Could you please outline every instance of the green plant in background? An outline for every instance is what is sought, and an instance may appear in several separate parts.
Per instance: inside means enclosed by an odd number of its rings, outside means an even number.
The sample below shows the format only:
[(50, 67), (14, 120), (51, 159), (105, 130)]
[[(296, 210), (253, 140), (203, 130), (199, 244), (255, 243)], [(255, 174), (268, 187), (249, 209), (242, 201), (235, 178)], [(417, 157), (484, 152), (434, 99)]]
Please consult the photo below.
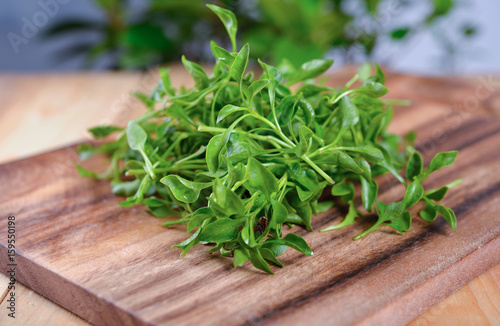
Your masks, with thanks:
[[(378, 221), (355, 239), (388, 225), (401, 233), (410, 230), (412, 217), (409, 209), (422, 200), (426, 206), (418, 213), (423, 220), (431, 222), (440, 214), (456, 230), (456, 217), (451, 209), (438, 203), (459, 180), (440, 188), (425, 191), (421, 182), (434, 172), (453, 163), (457, 155), (456, 151), (438, 153), (425, 169), (422, 157), (414, 147), (415, 133), (409, 133), (404, 140), (386, 130), (393, 116), (392, 101), (379, 99), (389, 91), (385, 86), (385, 76), (378, 66), (365, 65), (344, 87), (337, 89), (316, 84), (313, 80), (331, 67), (333, 60), (317, 59), (306, 62), (297, 69), (280, 70), (259, 60), (264, 73), (258, 78), (247, 70), (250, 52), (249, 43), (238, 49), (236, 41), (237, 23), (233, 12), (215, 6), (208, 6), (224, 23), (231, 42), (231, 53), (212, 40), (211, 49), (216, 62), (212, 75), (208, 76), (201, 66), (182, 57), (182, 62), (196, 84), (193, 88), (176, 90), (172, 87), (167, 68), (160, 69), (160, 82), (150, 95), (138, 96), (149, 110), (144, 115), (128, 123), (128, 127), (100, 126), (89, 130), (98, 139), (118, 132), (116, 139), (98, 146), (82, 145), (78, 149), (81, 158), (87, 158), (100, 152), (111, 156), (110, 167), (100, 175), (77, 166), (81, 176), (112, 179), (112, 192), (127, 197), (122, 206), (145, 205), (152, 214), (159, 217), (178, 216), (177, 220), (164, 222), (165, 226), (185, 224), (190, 235), (175, 247), (182, 249), (182, 257), (194, 246), (200, 244), (210, 246), (207, 252), (219, 252), (224, 256), (233, 257), (233, 266), (238, 267), (249, 261), (257, 268), (272, 274), (269, 263), (283, 267), (277, 257), (290, 247), (306, 255), (313, 255), (312, 250), (303, 238), (293, 233), (283, 234), (284, 225), (298, 224), (312, 232), (313, 216), (330, 208), (334, 201), (317, 201), (326, 190), (349, 206), (349, 212), (341, 223), (327, 228), (322, 231), (341, 228), (354, 223), (364, 213), (357, 210), (354, 200), (356, 195), (354, 183), (360, 183), (363, 210), (376, 213)], [(386, 204), (378, 201), (378, 183), (375, 177), (391, 173), (406, 189), (402, 200)], [(405, 169), (405, 178), (399, 174)], [(352, 87), (360, 80), (360, 86)]]
[[(298, 66), (304, 62), (319, 57), (323, 57), (333, 50), (338, 50), (337, 54), (343, 55), (344, 62), (350, 62), (354, 60), (380, 60), (374, 57), (376, 47), (380, 40), (389, 39), (399, 42), (411, 39), (413, 35), (420, 31), (432, 28), (442, 18), (447, 16), (456, 5), (454, 0), (425, 0), (431, 11), (423, 12), (421, 17), (414, 24), (395, 27), (393, 22), (400, 15), (404, 15), (414, 10), (417, 5), (421, 6), (423, 2), (418, 3), (405, 0), (360, 0), (356, 1), (332, 0), (313, 0), (309, 1), (295, 0), (258, 0), (258, 6), (262, 15), (258, 22), (243, 35), (243, 39), (251, 44), (255, 56), (265, 58), (275, 63), (280, 63), (284, 58), (290, 60), (294, 65)], [(470, 28), (464, 34), (472, 35), (474, 30)], [(441, 38), (449, 39), (444, 35), (438, 33)]]
[(188, 54), (192, 52), (198, 53), (200, 46), (206, 42), (206, 38), (197, 34), (193, 27), (198, 22), (207, 22), (204, 0), (170, 0), (166, 1), (158, 0), (148, 0), (148, 9), (143, 12), (133, 12), (130, 3), (125, 0), (92, 0), (103, 14), (101, 20), (93, 20), (83, 17), (61, 22), (52, 26), (45, 31), (45, 38), (54, 38), (69, 33), (76, 36), (80, 33), (86, 33), (98, 38), (98, 42), (88, 41), (81, 43), (76, 42), (70, 47), (63, 50), (58, 56), (64, 59), (83, 54), (86, 58), (84, 67), (89, 68), (95, 65), (104, 57), (108, 63), (108, 68), (115, 69), (142, 69), (152, 65), (179, 59), (183, 50), (189, 49), (189, 44), (193, 43), (199, 45), (190, 51), (184, 51)]
[[(382, 40), (407, 41), (419, 31), (431, 29), (444, 17), (448, 16), (456, 5), (454, 0), (425, 0), (431, 10), (423, 14), (414, 24), (393, 27), (392, 20), (415, 9), (416, 3), (404, 0), (249, 0), (214, 1), (224, 7), (232, 9), (240, 20), (240, 38), (252, 47), (252, 57), (264, 59), (278, 65), (284, 58), (297, 67), (313, 58), (326, 57), (333, 51), (342, 56), (345, 63), (355, 60), (381, 60), (375, 57), (377, 45)], [(61, 55), (67, 57), (83, 53), (87, 54), (87, 66), (91, 66), (105, 56), (113, 69), (142, 68), (178, 60), (183, 52), (196, 61), (207, 61), (210, 57), (207, 39), (223, 40), (224, 29), (217, 25), (213, 17), (207, 14), (204, 8), (205, 3), (213, 1), (195, 0), (149, 0), (146, 11), (134, 12), (129, 2), (122, 0), (93, 0), (103, 13), (105, 19), (98, 22), (78, 19), (57, 24), (46, 31), (46, 36), (51, 38), (70, 32), (93, 32), (99, 35), (100, 41), (95, 44), (89, 43), (77, 44), (63, 51)], [(456, 53), (460, 47), (451, 41), (453, 37), (435, 30), (447, 57)], [(469, 24), (460, 33), (470, 36), (474, 34), (474, 30)]]

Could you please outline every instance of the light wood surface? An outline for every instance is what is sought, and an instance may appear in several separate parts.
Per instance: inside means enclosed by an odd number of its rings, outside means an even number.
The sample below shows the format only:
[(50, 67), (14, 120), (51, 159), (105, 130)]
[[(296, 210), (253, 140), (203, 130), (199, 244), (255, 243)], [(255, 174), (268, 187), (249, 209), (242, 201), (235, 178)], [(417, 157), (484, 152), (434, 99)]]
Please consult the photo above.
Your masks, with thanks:
[[(87, 127), (106, 121), (124, 124), (129, 118), (139, 114), (142, 110), (139, 105), (130, 98), (127, 91), (135, 89), (149, 89), (155, 82), (156, 76), (133, 74), (81, 74), (77, 75), (0, 76), (0, 96), (2, 105), (0, 111), (0, 131), (4, 137), (0, 137), (0, 159), (7, 161), (86, 138), (83, 130)], [(425, 117), (442, 117), (454, 105), (459, 111), (462, 104), (465, 109), (461, 115), (453, 115), (449, 127), (457, 128), (466, 126), (469, 119), (479, 116), (492, 116), (499, 111), (498, 86), (483, 99), (480, 93), (480, 107), (472, 109), (463, 104), (467, 96), (474, 96), (477, 85), (481, 85), (481, 81), (475, 78), (460, 80), (442, 80), (389, 76), (389, 82), (392, 86), (392, 96), (414, 98), (415, 107), (404, 113), (407, 118), (400, 117), (400, 123), (393, 124), (393, 131), (403, 132), (408, 128), (404, 121), (410, 121), (425, 128)], [(499, 279), (500, 267), (497, 265), (413, 321), (414, 325), (443, 324), (495, 324), (499, 319)], [(45, 324), (49, 325), (86, 324), (82, 320), (47, 300), (23, 286), (19, 286), (16, 291), (19, 295), (17, 324)], [(336, 79), (342, 79), (351, 73), (347, 71), (337, 75)], [(8, 281), (3, 275), (0, 284), (5, 290)], [(149, 219), (157, 228), (158, 222), (145, 214), (144, 219)], [(11, 321), (4, 319), (6, 314), (0, 314), (0, 324)], [(0, 311), (5, 311), (5, 301), (1, 301)], [(177, 73), (180, 78), (173, 79), (185, 81), (186, 77)], [(161, 234), (165, 236), (169, 231), (162, 230)], [(470, 150), (473, 155), (477, 149), (475, 147)], [(499, 165), (493, 165), (490, 169), (495, 170)], [(444, 140), (440, 145), (445, 146), (448, 142)], [(425, 131), (429, 134), (437, 130), (430, 130)], [(304, 261), (305, 267), (309, 263)]]

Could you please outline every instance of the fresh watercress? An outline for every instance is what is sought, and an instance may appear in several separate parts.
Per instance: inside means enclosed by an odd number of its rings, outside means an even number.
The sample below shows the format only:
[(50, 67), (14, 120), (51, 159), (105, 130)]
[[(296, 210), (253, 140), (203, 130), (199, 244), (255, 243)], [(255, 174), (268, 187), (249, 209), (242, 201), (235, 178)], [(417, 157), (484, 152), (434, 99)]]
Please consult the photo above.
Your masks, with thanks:
[[(457, 155), (455, 151), (436, 154), (426, 169), (421, 155), (414, 147), (415, 134), (411, 133), (404, 137), (404, 151), (400, 138), (388, 132), (387, 127), (393, 115), (392, 102), (379, 98), (388, 92), (382, 70), (376, 64), (374, 75), (370, 65), (363, 65), (358, 74), (342, 88), (337, 89), (314, 84), (314, 78), (328, 70), (333, 60), (312, 60), (295, 69), (289, 63), (283, 71), (259, 60), (263, 73), (258, 79), (253, 72), (247, 72), (250, 50), (247, 43), (237, 52), (236, 34), (237, 24), (235, 16), (229, 11), (213, 5), (208, 6), (225, 24), (233, 46), (231, 53), (212, 41), (211, 46), (216, 61), (212, 74), (208, 76), (202, 67), (182, 57), (182, 61), (195, 84), (192, 89), (172, 88), (168, 69), (160, 69), (160, 83), (149, 95), (137, 94), (149, 110), (144, 115), (130, 122), (126, 129), (114, 126), (103, 126), (89, 129), (96, 138), (103, 138), (118, 132), (116, 140), (97, 146), (83, 145), (78, 148), (82, 159), (98, 153), (108, 154), (112, 161), (105, 173), (97, 174), (78, 166), (81, 176), (112, 179), (113, 193), (127, 197), (122, 206), (144, 204), (155, 217), (178, 216), (176, 220), (166, 221), (164, 225), (186, 224), (189, 237), (174, 247), (182, 249), (182, 257), (196, 244), (211, 246), (209, 251), (232, 257), (235, 268), (249, 261), (257, 268), (272, 274), (269, 263), (279, 267), (284, 266), (277, 258), (288, 246), (308, 256), (314, 253), (303, 238), (293, 233), (283, 234), (283, 225), (299, 224), (312, 231), (312, 217), (332, 205), (317, 202), (326, 189), (348, 205), (348, 213), (341, 223), (325, 228), (321, 231), (333, 230), (353, 224), (363, 213), (355, 207), (355, 184), (360, 184), (362, 205), (367, 212), (375, 211), (378, 219), (374, 225), (354, 239), (358, 239), (383, 226), (389, 226), (400, 232), (409, 230), (412, 218), (409, 209), (422, 200), (426, 206), (418, 213), (423, 220), (431, 222), (440, 214), (456, 230), (456, 217), (450, 208), (437, 204), (450, 188), (458, 184), (459, 180), (437, 189), (424, 190), (422, 183), (430, 174), (453, 163)], [(376, 177), (389, 172), (407, 188), (401, 201), (386, 204), (377, 200), (379, 187)], [(361, 86), (352, 87), (359, 79)], [(399, 173), (405, 169), (405, 178)]]

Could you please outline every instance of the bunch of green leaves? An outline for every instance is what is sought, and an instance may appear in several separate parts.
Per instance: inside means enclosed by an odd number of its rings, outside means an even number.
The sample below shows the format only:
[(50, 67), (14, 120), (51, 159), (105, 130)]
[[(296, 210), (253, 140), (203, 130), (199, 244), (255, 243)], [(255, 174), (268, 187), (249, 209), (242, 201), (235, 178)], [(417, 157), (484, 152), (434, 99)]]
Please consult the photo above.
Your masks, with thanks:
[[(224, 22), (234, 50), (230, 52), (211, 41), (211, 48), (217, 62), (210, 76), (197, 64), (183, 57), (182, 61), (194, 81), (194, 88), (172, 88), (168, 69), (160, 69), (160, 81), (150, 95), (138, 95), (148, 109), (144, 115), (130, 122), (127, 127), (99, 126), (89, 130), (98, 139), (118, 132), (116, 140), (97, 146), (83, 145), (79, 147), (80, 156), (85, 159), (99, 152), (109, 155), (112, 162), (107, 170), (99, 175), (78, 165), (80, 175), (112, 179), (112, 192), (126, 197), (121, 206), (144, 205), (157, 217), (178, 216), (176, 220), (166, 221), (164, 225), (186, 224), (189, 237), (174, 247), (182, 249), (182, 257), (196, 244), (211, 246), (209, 251), (232, 257), (235, 267), (249, 261), (258, 269), (272, 274), (269, 263), (282, 267), (277, 257), (290, 247), (306, 255), (313, 255), (311, 249), (303, 238), (293, 233), (284, 234), (283, 225), (300, 225), (312, 232), (312, 216), (331, 207), (332, 202), (317, 202), (321, 195), (327, 190), (350, 206), (345, 221), (324, 230), (339, 228), (353, 223), (360, 214), (355, 205), (355, 183), (360, 182), (363, 207), (370, 213), (374, 207), (379, 220), (358, 238), (383, 226), (390, 226), (401, 232), (409, 230), (411, 217), (408, 208), (423, 200), (427, 206), (419, 213), (424, 220), (433, 221), (439, 212), (455, 230), (456, 218), (449, 208), (436, 204), (453, 184), (427, 191), (423, 191), (422, 180), (435, 171), (454, 162), (457, 152), (439, 153), (425, 170), (421, 155), (414, 148), (414, 133), (405, 137), (406, 148), (402, 151), (400, 138), (386, 131), (394, 112), (389, 101), (379, 99), (389, 91), (385, 86), (385, 76), (376, 64), (374, 75), (370, 65), (366, 65), (341, 89), (314, 84), (314, 79), (329, 69), (333, 62), (329, 60), (311, 60), (297, 69), (284, 71), (260, 61), (263, 71), (260, 77), (246, 71), (249, 58), (248, 43), (238, 50), (236, 40), (237, 22), (232, 12), (216, 6), (208, 6)], [(389, 173), (407, 187), (403, 201), (387, 204), (377, 201), (378, 187), (375, 177)], [(406, 165), (406, 181), (399, 173)], [(352, 87), (357, 80), (361, 80), (360, 87)]]

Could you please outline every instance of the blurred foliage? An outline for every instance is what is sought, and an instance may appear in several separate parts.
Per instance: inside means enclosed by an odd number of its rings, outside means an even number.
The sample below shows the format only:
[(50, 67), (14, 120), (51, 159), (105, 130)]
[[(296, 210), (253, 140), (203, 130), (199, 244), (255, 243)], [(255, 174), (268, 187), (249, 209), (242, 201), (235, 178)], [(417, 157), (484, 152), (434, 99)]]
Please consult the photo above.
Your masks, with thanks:
[[(239, 39), (250, 44), (253, 55), (278, 65), (286, 57), (295, 67), (311, 59), (328, 56), (333, 50), (341, 53), (344, 62), (372, 59), (377, 46), (382, 39), (397, 42), (407, 41), (420, 30), (432, 28), (438, 21), (448, 16), (457, 3), (453, 0), (424, 0), (429, 9), (423, 12), (414, 22), (394, 27), (397, 17), (413, 11), (417, 2), (409, 0), (225, 0), (214, 1), (194, 0), (145, 0), (145, 10), (137, 10), (128, 0), (92, 0), (102, 13), (102, 19), (96, 21), (81, 17), (58, 23), (45, 31), (45, 38), (55, 38), (68, 33), (74, 36), (76, 40), (73, 45), (60, 51), (59, 58), (67, 59), (84, 54), (86, 58), (85, 68), (90, 68), (104, 59), (110, 69), (144, 69), (150, 66), (180, 59), (182, 54), (195, 61), (206, 61), (212, 56), (207, 41), (211, 39), (226, 45), (225, 32), (218, 22), (218, 18), (205, 7), (208, 2), (233, 10), (238, 18), (240, 28)], [(438, 36), (444, 50), (451, 54), (456, 53), (456, 45), (443, 35)], [(472, 24), (464, 24), (457, 33), (469, 37), (476, 33)], [(95, 36), (78, 40), (78, 33), (87, 33)]]

